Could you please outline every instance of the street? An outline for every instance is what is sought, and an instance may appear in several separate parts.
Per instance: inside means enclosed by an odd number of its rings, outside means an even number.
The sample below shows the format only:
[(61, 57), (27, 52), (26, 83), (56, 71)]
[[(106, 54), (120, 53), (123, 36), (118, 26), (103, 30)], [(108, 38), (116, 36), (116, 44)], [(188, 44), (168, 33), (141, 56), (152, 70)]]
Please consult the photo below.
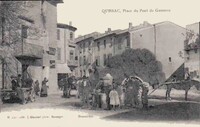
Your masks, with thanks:
[(100, 109), (94, 110), (83, 108), (82, 109), (80, 100), (74, 97), (69, 98), (63, 98), (61, 97), (62, 93), (61, 92), (57, 94), (49, 95), (49, 96), (45, 98), (37, 97), (35, 102), (30, 102), (27, 104), (23, 105), (16, 103), (6, 103), (2, 105), (1, 111), (3, 112), (14, 111), (18, 111), (28, 109), (61, 109), (75, 111), (85, 112), (90, 114), (91, 115), (99, 116), (100, 118), (105, 119), (129, 121), (129, 120), (134, 121), (170, 121), (175, 122), (189, 121), (193, 123), (195, 123), (200, 120), (200, 92), (195, 90), (190, 90), (188, 98), (190, 99), (186, 102), (184, 99), (184, 91), (172, 90), (171, 94), (172, 100), (170, 101), (166, 101), (165, 98), (165, 90), (163, 89), (159, 89), (149, 96), (149, 104), (150, 108), (146, 111), (141, 109), (129, 108), (120, 109), (115, 111), (113, 110), (109, 111)]

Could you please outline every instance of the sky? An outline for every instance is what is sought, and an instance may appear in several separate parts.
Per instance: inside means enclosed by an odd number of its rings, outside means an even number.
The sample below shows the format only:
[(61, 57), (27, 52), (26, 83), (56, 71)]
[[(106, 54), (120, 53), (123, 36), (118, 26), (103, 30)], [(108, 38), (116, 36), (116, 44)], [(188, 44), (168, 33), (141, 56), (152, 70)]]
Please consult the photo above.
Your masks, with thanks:
[[(143, 21), (147, 21), (151, 24), (166, 21), (170, 21), (184, 27), (189, 24), (195, 23), (200, 21), (200, 14), (198, 14), (200, 11), (200, 0), (63, 0), (64, 3), (58, 5), (58, 17), (57, 21), (60, 23), (70, 24), (69, 23), (71, 20), (73, 26), (77, 28), (76, 37), (79, 35), (82, 35), (97, 31), (98, 32), (105, 32), (109, 27), (113, 30), (118, 29), (124, 29), (128, 28), (129, 21), (134, 26), (143, 23)], [(157, 10), (166, 10), (163, 12), (157, 12)], [(107, 13), (105, 12), (112, 9), (112, 12)], [(153, 11), (154, 12), (150, 12), (150, 10)], [(126, 11), (129, 10), (129, 12)]]

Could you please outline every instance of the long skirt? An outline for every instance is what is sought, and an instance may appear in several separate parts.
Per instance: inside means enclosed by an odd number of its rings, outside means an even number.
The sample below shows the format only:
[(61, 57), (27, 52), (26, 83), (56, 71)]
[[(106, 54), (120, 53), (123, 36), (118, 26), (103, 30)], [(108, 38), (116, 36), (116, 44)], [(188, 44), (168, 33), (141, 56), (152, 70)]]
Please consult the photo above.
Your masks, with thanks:
[(48, 96), (47, 86), (45, 85), (43, 85), (41, 89), (41, 95), (39, 96), (44, 97)]

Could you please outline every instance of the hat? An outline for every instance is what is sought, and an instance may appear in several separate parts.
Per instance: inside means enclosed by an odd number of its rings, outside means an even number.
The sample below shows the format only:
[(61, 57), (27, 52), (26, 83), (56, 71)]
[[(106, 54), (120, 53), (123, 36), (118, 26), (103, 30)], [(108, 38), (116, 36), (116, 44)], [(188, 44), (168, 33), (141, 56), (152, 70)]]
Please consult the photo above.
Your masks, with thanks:
[(84, 75), (83, 78), (84, 79), (88, 78)]
[(17, 78), (17, 77), (13, 75), (12, 74), (10, 78)]

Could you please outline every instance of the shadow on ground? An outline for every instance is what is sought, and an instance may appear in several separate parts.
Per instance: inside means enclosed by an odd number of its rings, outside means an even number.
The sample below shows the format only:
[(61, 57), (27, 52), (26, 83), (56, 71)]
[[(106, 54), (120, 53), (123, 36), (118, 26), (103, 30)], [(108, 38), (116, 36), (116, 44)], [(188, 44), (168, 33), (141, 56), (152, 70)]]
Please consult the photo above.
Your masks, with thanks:
[(200, 104), (196, 103), (180, 102), (169, 102), (171, 103), (167, 103), (159, 105), (154, 106), (147, 110), (138, 109), (132, 110), (133, 111), (118, 114), (105, 117), (102, 119), (115, 120), (122, 120), (141, 121), (172, 121), (176, 122), (181, 121), (199, 121), (200, 119)]

